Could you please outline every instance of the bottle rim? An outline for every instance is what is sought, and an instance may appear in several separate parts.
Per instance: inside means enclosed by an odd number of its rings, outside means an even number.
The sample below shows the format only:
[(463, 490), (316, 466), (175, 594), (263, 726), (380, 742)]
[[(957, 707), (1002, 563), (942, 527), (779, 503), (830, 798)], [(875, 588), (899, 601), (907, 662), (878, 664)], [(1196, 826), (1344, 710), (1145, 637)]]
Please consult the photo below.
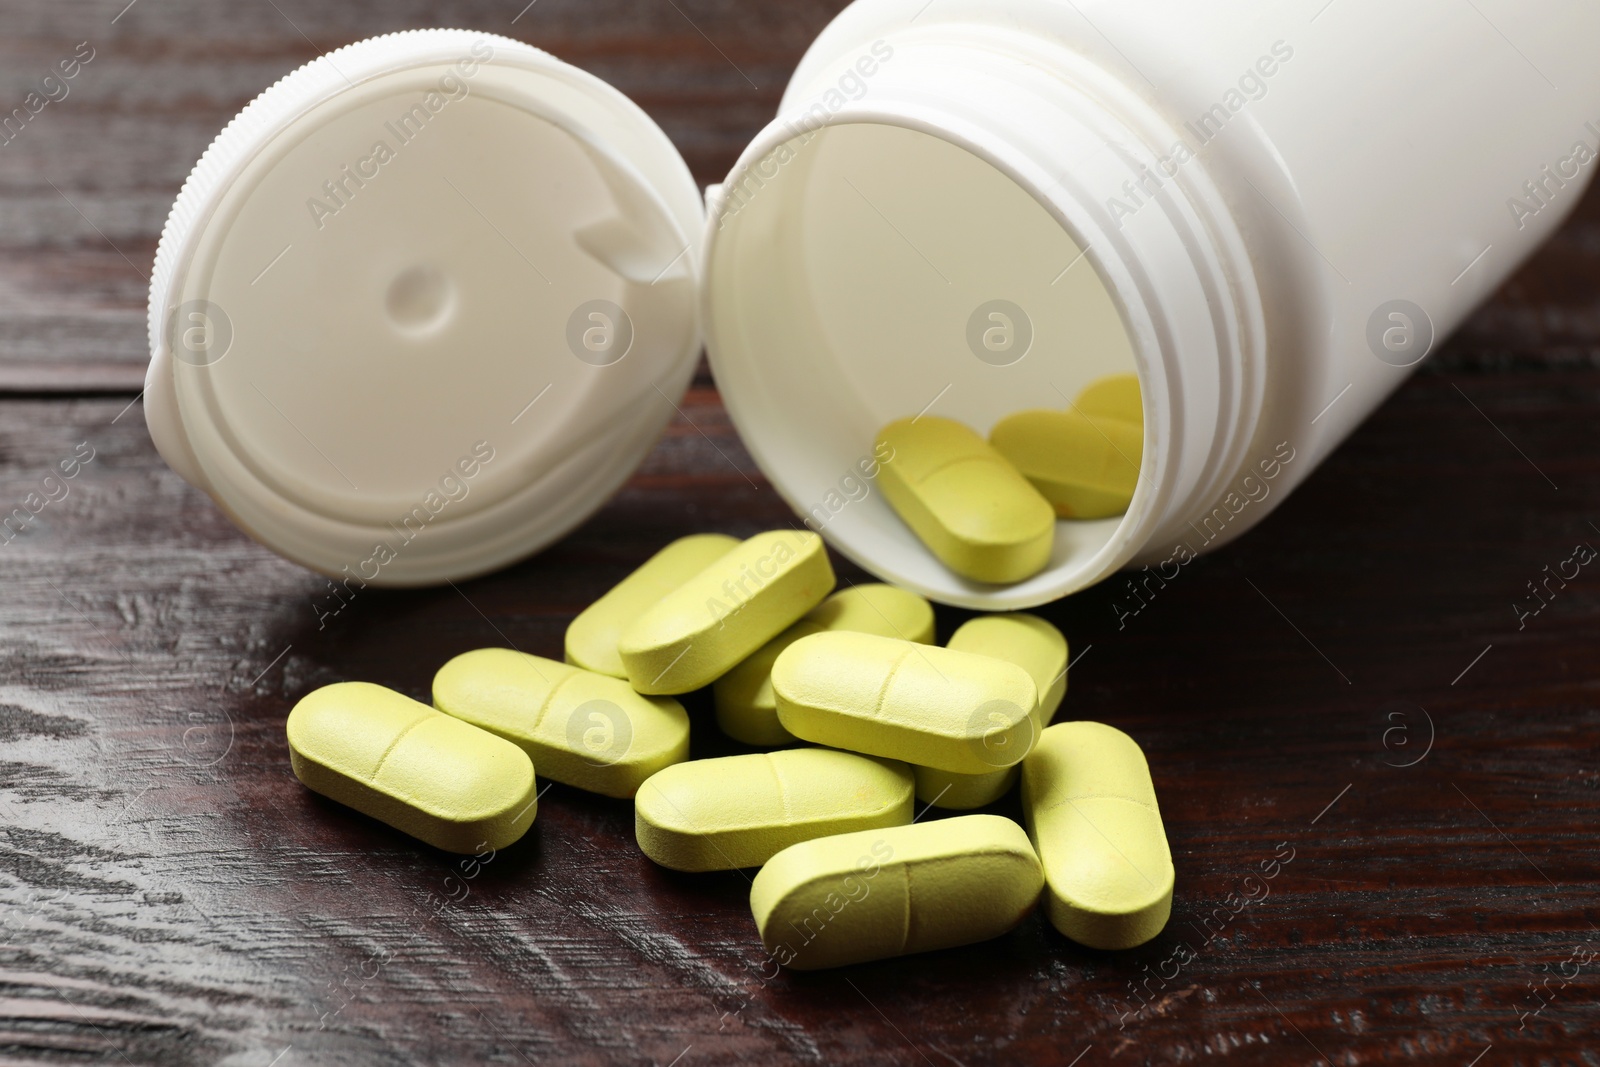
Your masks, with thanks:
[[(1090, 587), (1147, 553), (1211, 499), (1241, 461), (1260, 414), (1264, 321), (1244, 245), (1201, 160), (1193, 160), (1120, 229), (1110, 225), (1103, 196), (1157, 163), (1165, 124), (1116, 79), (1061, 45), (1021, 31), (945, 22), (889, 33), (897, 70), (864, 99), (833, 109), (807, 109), (804, 87), (792, 86), (783, 111), (753, 140), (710, 201), (702, 298), (709, 359), (731, 417), (759, 466), (798, 515), (807, 515), (807, 503), (790, 470), (796, 465), (774, 423), (784, 416), (765, 391), (761, 355), (742, 344), (740, 296), (726, 261), (737, 258), (743, 204), (730, 193), (787, 145), (847, 124), (895, 127), (933, 136), (983, 160), (1025, 191), (1074, 239), (1112, 297), (1130, 339), (1145, 405), (1145, 460), (1129, 512), (1108, 531), (1100, 527), (1091, 550), (1062, 552), (1062, 538), (1080, 536), (1089, 523), (1058, 524), (1056, 553), (1042, 574), (1010, 586), (988, 586), (930, 567), (921, 543), (908, 551), (924, 555), (907, 563), (907, 539), (882, 537), (883, 525), (900, 521), (881, 500), (865, 509), (875, 520), (842, 522), (820, 529), (833, 547), (871, 573), (947, 604), (986, 610), (1030, 608)], [(1023, 131), (940, 89), (965, 62), (981, 77), (1015, 80), (1019, 66), (1026, 65), (1044, 130)], [(826, 85), (839, 63), (814, 54), (807, 59), (812, 86)], [(1075, 169), (1072, 163), (1085, 136), (1112, 150)]]

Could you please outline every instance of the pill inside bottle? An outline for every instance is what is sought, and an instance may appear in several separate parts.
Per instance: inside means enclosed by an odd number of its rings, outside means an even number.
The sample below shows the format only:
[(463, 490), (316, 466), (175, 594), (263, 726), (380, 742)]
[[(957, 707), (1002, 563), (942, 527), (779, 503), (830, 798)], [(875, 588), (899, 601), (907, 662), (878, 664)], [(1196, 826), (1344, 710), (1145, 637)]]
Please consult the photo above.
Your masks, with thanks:
[[(981, 443), (1006, 418), (1040, 407), (1065, 413), (1097, 381), (1138, 382), (1133, 347), (1117, 306), (1087, 253), (1032, 192), (993, 163), (948, 140), (901, 127), (856, 123), (832, 126), (789, 143), (780, 167), (754, 171), (723, 191), (722, 238), (710, 269), (712, 335), (739, 333), (738, 350), (763, 353), (759, 369), (713, 354), (718, 375), (740, 399), (736, 419), (759, 418), (758, 460), (784, 487), (809, 527), (824, 532), (846, 555), (867, 560), (881, 577), (948, 603), (991, 603), (997, 589), (1010, 587), (1019, 604), (1035, 601), (1107, 546), (1124, 520), (1112, 495), (1102, 494), (1080, 519), (1044, 505), (1045, 547), (1022, 546), (999, 566), (972, 565), (949, 547), (958, 537), (927, 536), (928, 522), (907, 521), (891, 490), (895, 471), (918, 463), (901, 444), (920, 440), (923, 423), (959, 424)], [(1100, 479), (1103, 439), (1091, 434), (1091, 474)], [(770, 248), (781, 239), (804, 254), (774, 256)], [(770, 401), (751, 404), (746, 375)], [(1117, 494), (1133, 485), (1120, 468)], [(1118, 435), (1123, 453), (1138, 451)]]

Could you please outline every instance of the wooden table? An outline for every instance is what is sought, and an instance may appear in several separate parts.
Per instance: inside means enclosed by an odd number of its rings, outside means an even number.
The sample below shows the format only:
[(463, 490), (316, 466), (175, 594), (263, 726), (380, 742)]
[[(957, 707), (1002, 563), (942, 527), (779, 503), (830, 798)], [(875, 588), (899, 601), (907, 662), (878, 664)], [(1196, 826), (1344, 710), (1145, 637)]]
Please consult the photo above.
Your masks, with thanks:
[[(1256, 534), (1193, 566), (1119, 626), (1120, 581), (1047, 608), (1078, 656), (1064, 713), (1125, 728), (1149, 753), (1179, 874), (1173, 921), (1158, 941), (1121, 955), (1079, 949), (1035, 916), (1007, 938), (968, 949), (814, 975), (764, 973), (742, 873), (682, 877), (655, 867), (634, 847), (631, 805), (552, 787), (528, 838), (482, 865), (463, 864), (306, 792), (290, 774), (282, 725), (288, 707), (311, 688), (341, 679), (371, 679), (425, 697), (433, 668), (461, 650), (500, 643), (555, 657), (571, 615), (669, 539), (704, 529), (746, 534), (793, 521), (733, 434), (709, 378), (701, 375), (670, 432), (612, 505), (543, 556), (482, 581), (417, 593), (364, 592), (322, 629), (312, 606), (324, 582), (252, 544), (158, 460), (140, 418), (146, 276), (170, 200), (208, 139), (257, 91), (318, 52), (372, 34), (416, 25), (461, 24), (523, 36), (615, 82), (663, 122), (703, 181), (716, 180), (774, 107), (787, 72), (839, 0), (759, 5), (720, 0), (549, 0), (436, 4), (278, 0), (14, 0), (0, 14), (0, 111), (86, 40), (95, 58), (0, 156), (0, 511), (22, 501), (64, 457), (93, 453), (67, 489), (0, 551), (0, 884), (0, 1060), (30, 1063), (708, 1063), (1449, 1064), (1600, 1063), (1596, 822), (1600, 822), (1599, 570), (1586, 568), (1522, 626), (1514, 607), (1580, 543), (1599, 544), (1600, 197), (1591, 197), (1557, 238)], [(734, 752), (694, 696), (695, 756)], [(942, 635), (965, 616), (941, 610)]]

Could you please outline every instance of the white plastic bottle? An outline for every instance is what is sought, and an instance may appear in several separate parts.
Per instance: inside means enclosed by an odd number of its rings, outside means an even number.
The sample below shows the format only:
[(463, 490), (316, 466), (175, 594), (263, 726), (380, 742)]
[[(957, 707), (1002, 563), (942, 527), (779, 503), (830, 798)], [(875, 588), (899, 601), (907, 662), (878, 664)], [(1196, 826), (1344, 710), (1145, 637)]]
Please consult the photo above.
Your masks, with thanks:
[[(1435, 0), (1141, 0), (857, 0), (815, 43), (793, 79), (779, 117), (747, 150), (722, 191), (708, 254), (707, 334), (718, 385), (745, 441), (775, 486), (839, 548), (875, 573), (951, 603), (1024, 608), (1083, 588), (1134, 562), (1171, 569), (1259, 523), (1483, 299), (1550, 234), (1580, 197), (1600, 155), (1600, 4)], [(982, 430), (1017, 407), (1061, 407), (1097, 374), (1137, 367), (1145, 397), (1147, 431), (1142, 484), (1125, 519), (1061, 524), (1052, 565), (1035, 579), (1001, 590), (953, 576), (921, 547), (870, 487), (872, 430), (893, 418), (927, 409)], [(1031, 322), (1031, 351), (997, 367), (966, 343), (971, 315), (1000, 298)]]
[[(1600, 8), (1586, 0), (1547, 0), (1532, 14), (1508, 0), (1210, 0), (858, 0), (823, 33), (798, 69), (776, 120), (758, 136), (704, 212), (680, 157), (648, 117), (603, 83), (521, 43), (465, 31), (422, 31), (366, 41), (317, 60), (263, 94), (208, 150), (174, 208), (153, 275), (147, 417), (161, 453), (254, 536), (283, 554), (350, 582), (417, 585), (487, 571), (545, 546), (604, 503), (673, 415), (704, 336), (721, 393), (752, 455), (797, 514), (870, 572), (945, 602), (989, 609), (1034, 606), (1083, 588), (1134, 562), (1175, 566), (1256, 524), (1556, 227), (1586, 186), (1600, 154)], [(1096, 376), (1135, 371), (1145, 394), (1145, 458), (1139, 489), (1125, 518), (1060, 524), (1050, 567), (1015, 587), (980, 586), (951, 574), (922, 547), (876, 492), (875, 432), (889, 420), (928, 411), (986, 430), (1016, 409), (1063, 406)]]

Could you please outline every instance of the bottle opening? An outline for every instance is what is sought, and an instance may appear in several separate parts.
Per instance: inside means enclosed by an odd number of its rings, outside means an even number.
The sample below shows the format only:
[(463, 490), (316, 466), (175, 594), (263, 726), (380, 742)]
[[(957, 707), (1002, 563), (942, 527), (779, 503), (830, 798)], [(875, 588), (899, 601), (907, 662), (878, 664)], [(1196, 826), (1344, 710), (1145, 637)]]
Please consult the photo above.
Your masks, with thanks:
[(868, 570), (949, 603), (1020, 608), (1054, 599), (1105, 575), (1107, 551), (1125, 520), (1104, 507), (1083, 509), (1106, 517), (1060, 519), (1045, 570), (1012, 585), (992, 585), (963, 578), (939, 560), (890, 506), (878, 481), (889, 456), (877, 442), (881, 429), (898, 419), (954, 419), (985, 439), (1006, 419), (1028, 411), (1074, 412), (1090, 385), (1137, 374), (1133, 340), (1094, 260), (1030, 190), (988, 161), (945, 137), (897, 125), (859, 122), (826, 126), (787, 141), (735, 175), (722, 191), (707, 284), (708, 330), (713, 364), (737, 424), (765, 472), (811, 527)]

